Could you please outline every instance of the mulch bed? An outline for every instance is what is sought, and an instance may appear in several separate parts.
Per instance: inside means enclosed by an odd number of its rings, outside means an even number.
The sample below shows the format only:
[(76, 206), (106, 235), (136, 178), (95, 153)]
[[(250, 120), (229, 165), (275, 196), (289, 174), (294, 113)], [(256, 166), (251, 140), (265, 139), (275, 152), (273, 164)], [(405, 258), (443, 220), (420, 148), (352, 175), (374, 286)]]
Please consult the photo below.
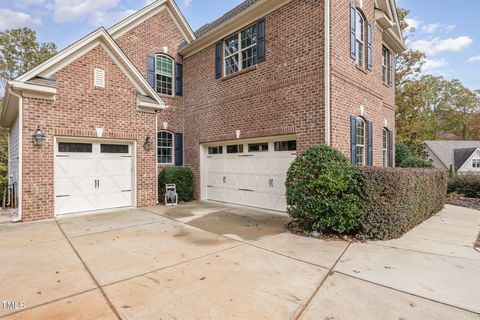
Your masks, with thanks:
[(480, 199), (474, 198), (467, 198), (461, 197), (457, 199), (453, 199), (447, 202), (449, 204), (464, 207), (477, 210), (480, 210)]

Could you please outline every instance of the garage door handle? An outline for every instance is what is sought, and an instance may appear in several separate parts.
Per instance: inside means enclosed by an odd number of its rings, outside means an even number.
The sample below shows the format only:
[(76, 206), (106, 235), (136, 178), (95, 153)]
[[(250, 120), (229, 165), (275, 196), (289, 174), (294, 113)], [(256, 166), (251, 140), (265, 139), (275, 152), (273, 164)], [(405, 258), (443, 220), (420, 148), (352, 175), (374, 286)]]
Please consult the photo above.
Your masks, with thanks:
[(246, 189), (237, 189), (240, 191), (253, 192), (254, 192), (254, 190)]
[(70, 197), (70, 195), (59, 195), (55, 197), (59, 198), (63, 198)]

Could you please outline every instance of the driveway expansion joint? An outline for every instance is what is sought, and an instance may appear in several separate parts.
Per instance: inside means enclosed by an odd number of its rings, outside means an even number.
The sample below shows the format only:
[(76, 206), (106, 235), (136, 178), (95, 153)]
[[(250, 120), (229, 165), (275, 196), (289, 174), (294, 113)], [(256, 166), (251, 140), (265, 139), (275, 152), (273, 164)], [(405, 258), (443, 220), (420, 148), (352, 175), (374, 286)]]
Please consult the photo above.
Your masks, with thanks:
[(299, 309), (293, 319), (296, 320), (300, 319), (319, 291), (328, 278), (332, 276), (335, 272), (334, 270), (341, 259), (345, 254), (350, 247), (352, 243), (353, 242), (349, 242), (345, 249), (343, 251), (337, 259), (334, 264), (329, 270), (328, 274), (323, 278), (317, 287), (312, 294), (303, 305), (300, 310)]
[(122, 319), (118, 311), (108, 297), (102, 286), (101, 286), (96, 278), (85, 262), (82, 258), (65, 232), (62, 228), (60, 224), (56, 218), (55, 221), (58, 227), (63, 234), (65, 238), (76, 255), (81, 262), (83, 266), (100, 292), (107, 304), (115, 315), (118, 320)]

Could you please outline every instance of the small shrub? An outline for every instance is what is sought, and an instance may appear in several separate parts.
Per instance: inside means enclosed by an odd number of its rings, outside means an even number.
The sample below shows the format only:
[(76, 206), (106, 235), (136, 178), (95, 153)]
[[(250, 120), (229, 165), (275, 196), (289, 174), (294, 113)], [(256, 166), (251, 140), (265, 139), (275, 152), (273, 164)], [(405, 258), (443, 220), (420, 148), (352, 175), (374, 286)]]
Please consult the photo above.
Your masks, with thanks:
[(294, 161), (287, 173), (286, 192), (288, 212), (298, 226), (307, 231), (332, 232), (342, 234), (352, 233), (358, 229), (363, 212), (359, 195), (360, 191), (356, 171), (349, 161), (342, 153), (332, 148), (322, 145), (311, 147)]
[(194, 200), (194, 176), (193, 172), (190, 168), (178, 167), (173, 167), (171, 168), (166, 168), (161, 171), (159, 175), (159, 198), (160, 202), (164, 202), (164, 196), (166, 191), (165, 186), (167, 184), (176, 184), (177, 192), (179, 196), (179, 201), (184, 201), (186, 202)]
[(400, 162), (400, 167), (405, 168), (432, 168), (433, 166), (431, 161), (423, 159), (423, 158), (416, 156), (412, 156)]
[(447, 184), (448, 172), (434, 169), (403, 169), (395, 168), (363, 167), (358, 169), (361, 175), (361, 182), (363, 189), (363, 207), (365, 214), (361, 221), (361, 234), (366, 238), (384, 240), (397, 238), (442, 210), (445, 203)]
[(457, 193), (469, 198), (480, 198), (480, 176), (470, 175), (454, 175), (449, 179), (448, 186), (448, 193)]

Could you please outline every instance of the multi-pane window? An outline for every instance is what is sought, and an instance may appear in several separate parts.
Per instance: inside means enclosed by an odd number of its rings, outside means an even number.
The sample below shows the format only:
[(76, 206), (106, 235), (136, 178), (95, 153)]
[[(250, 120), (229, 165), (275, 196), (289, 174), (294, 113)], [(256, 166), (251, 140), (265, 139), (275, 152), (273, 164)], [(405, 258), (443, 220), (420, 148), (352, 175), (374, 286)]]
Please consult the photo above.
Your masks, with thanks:
[(383, 83), (388, 84), (389, 82), (389, 74), (388, 74), (391, 67), (390, 64), (389, 57), (391, 53), (390, 52), (386, 47), (382, 47), (382, 79)]
[(254, 65), (257, 63), (257, 29), (256, 25), (253, 25), (232, 36), (224, 40), (224, 65), (225, 69), (224, 72), (226, 76)]
[(223, 154), (223, 147), (221, 146), (217, 146), (213, 147), (209, 147), (208, 150), (208, 154), (210, 155)]
[(162, 131), (158, 132), (158, 163), (161, 164), (173, 164), (173, 135), (171, 132), (165, 131)]
[(388, 167), (388, 155), (389, 157), (388, 150), (388, 131), (385, 127), (383, 130), (383, 143), (382, 147), (383, 157), (383, 165), (384, 167)]
[(361, 118), (357, 118), (356, 125), (356, 158), (355, 156), (356, 162), (355, 160), (356, 165), (362, 166), (365, 165), (365, 144), (366, 138), (365, 121)]
[(227, 152), (228, 154), (232, 154), (243, 153), (243, 145), (241, 144), (239, 145), (228, 145), (227, 148)]
[(297, 149), (297, 142), (296, 140), (292, 140), (290, 141), (285, 141), (275, 142), (274, 145), (274, 149), (276, 152), (279, 151), (296, 151)]
[(357, 10), (356, 13), (356, 23), (355, 44), (356, 58), (356, 62), (358, 66), (363, 67), (364, 63), (364, 55), (365, 51), (364, 47), (365, 31), (365, 21), (362, 14)]
[(169, 57), (165, 55), (157, 55), (156, 58), (156, 91), (161, 94), (173, 96), (173, 69), (174, 61)]
[(472, 162), (472, 167), (475, 168), (480, 168), (480, 159), (473, 159)]
[(269, 148), (268, 143), (264, 142), (266, 143), (259, 143), (249, 144), (248, 147), (248, 151), (251, 152), (268, 152)]

